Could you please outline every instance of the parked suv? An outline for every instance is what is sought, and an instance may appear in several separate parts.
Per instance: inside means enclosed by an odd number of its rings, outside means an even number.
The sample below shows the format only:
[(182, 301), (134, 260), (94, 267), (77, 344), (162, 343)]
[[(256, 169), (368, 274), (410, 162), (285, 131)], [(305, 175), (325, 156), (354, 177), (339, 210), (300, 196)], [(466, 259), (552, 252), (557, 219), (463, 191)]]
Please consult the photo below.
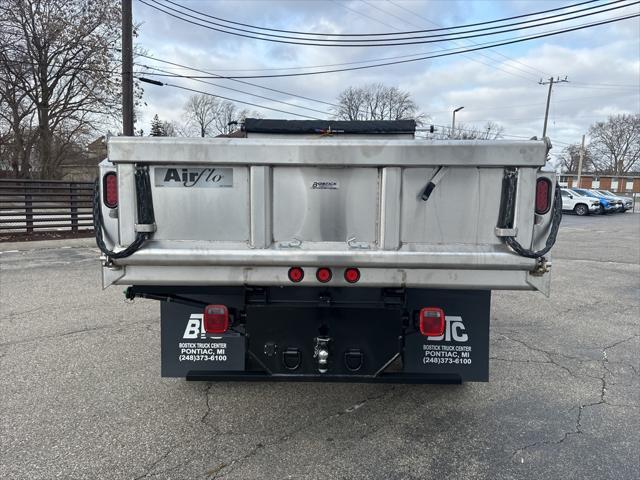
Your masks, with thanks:
[(580, 195), (592, 198), (598, 200), (600, 203), (600, 208), (599, 213), (610, 213), (615, 212), (618, 206), (613, 204), (605, 198), (599, 195), (597, 195), (591, 191), (586, 189), (581, 189), (575, 188), (571, 190), (577, 193)]
[(618, 197), (604, 194), (597, 190), (591, 188), (590, 192), (599, 197), (607, 200), (613, 207), (613, 212), (624, 212), (624, 204), (622, 200)]
[(608, 197), (614, 198), (622, 202), (622, 207), (620, 211), (624, 213), (628, 210), (633, 208), (633, 199), (628, 197), (619, 196), (609, 191), (605, 190), (598, 190), (596, 191)]
[(599, 199), (588, 196), (581, 195), (571, 190), (563, 188), (561, 189), (562, 203), (563, 210), (572, 211), (579, 216), (583, 216), (592, 213), (598, 213), (601, 207)]

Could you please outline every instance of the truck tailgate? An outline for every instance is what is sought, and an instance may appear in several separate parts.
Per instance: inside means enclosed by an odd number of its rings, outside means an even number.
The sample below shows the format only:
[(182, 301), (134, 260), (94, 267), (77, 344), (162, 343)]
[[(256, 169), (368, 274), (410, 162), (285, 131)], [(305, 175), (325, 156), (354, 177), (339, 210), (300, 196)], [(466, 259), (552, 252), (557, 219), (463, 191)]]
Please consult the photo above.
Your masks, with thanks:
[[(321, 138), (313, 140), (130, 138), (112, 138), (109, 142), (109, 159), (101, 165), (101, 173), (118, 172), (119, 205), (115, 214), (102, 205), (105, 234), (116, 247), (129, 245), (136, 237), (136, 191), (134, 179), (135, 169), (148, 168), (155, 216), (155, 232), (134, 255), (106, 262), (103, 283), (170, 285), (289, 285), (288, 268), (298, 265), (313, 273), (314, 267), (329, 267), (335, 270), (329, 286), (348, 286), (340, 272), (349, 266), (362, 271), (358, 286), (465, 288), (548, 289), (549, 275), (534, 274), (539, 261), (518, 255), (505, 245), (498, 227), (505, 167), (517, 169), (517, 188), (513, 224), (510, 232), (524, 248), (540, 248), (550, 229), (552, 212), (535, 214), (536, 179), (544, 175), (554, 184), (554, 174), (541, 174), (549, 146), (543, 141), (510, 142), (494, 141), (340, 140)], [(312, 273), (308, 273), (299, 285), (320, 285)]]

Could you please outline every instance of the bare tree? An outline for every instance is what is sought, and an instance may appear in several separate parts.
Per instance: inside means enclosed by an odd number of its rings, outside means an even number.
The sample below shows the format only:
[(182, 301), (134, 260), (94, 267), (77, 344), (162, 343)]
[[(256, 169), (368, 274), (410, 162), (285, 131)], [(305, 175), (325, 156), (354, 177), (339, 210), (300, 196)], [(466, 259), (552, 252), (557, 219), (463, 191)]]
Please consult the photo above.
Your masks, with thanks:
[(180, 126), (176, 122), (170, 121), (162, 121), (162, 128), (165, 134), (165, 136), (172, 137), (182, 136), (182, 130)]
[(200, 137), (208, 136), (213, 134), (217, 116), (218, 116), (221, 104), (219, 99), (209, 95), (200, 94), (191, 96), (184, 107), (184, 112), (183, 116), (186, 124), (187, 132), (193, 134), (197, 133)]
[[(569, 173), (576, 173), (579, 165), (580, 151), (580, 145), (576, 144), (572, 144), (564, 148), (558, 157), (560, 168), (561, 166), (561, 171)], [(590, 172), (594, 170), (593, 163), (593, 156), (591, 151), (589, 148), (585, 148), (582, 170), (585, 172)]]
[(24, 178), (30, 176), (32, 166), (31, 162), (34, 145), (37, 140), (37, 132), (34, 126), (35, 116), (35, 106), (21, 84), (21, 80), (28, 73), (24, 64), (10, 60), (5, 36), (0, 33), (0, 135), (2, 142), (3, 158), (8, 159), (4, 168), (10, 168), (15, 178)]
[(349, 87), (338, 96), (337, 107), (332, 108), (336, 118), (342, 120), (395, 120), (414, 119), (420, 125), (425, 115), (418, 112), (418, 107), (412, 99), (410, 94), (395, 87), (386, 86), (379, 83), (356, 87)]
[(1, 0), (0, 5), (0, 90), (3, 103), (9, 99), (9, 106), (0, 108), (4, 112), (10, 112), (10, 121), (16, 152), (23, 152), (19, 173), (25, 175), (28, 141), (25, 134), (32, 119), (36, 123), (38, 168), (42, 177), (55, 177), (67, 144), (81, 142), (107, 116), (118, 110), (120, 89), (115, 48), (120, 42), (120, 2), (116, 0)]
[(504, 133), (504, 127), (494, 122), (489, 121), (483, 126), (472, 125), (461, 123), (456, 124), (455, 130), (452, 131), (451, 128), (445, 127), (432, 134), (426, 134), (427, 138), (434, 139), (474, 140), (496, 140), (502, 138)]
[(183, 129), (174, 124), (174, 130), (177, 134), (194, 135), (196, 134), (202, 137), (224, 134), (228, 134), (238, 129), (240, 124), (243, 123), (245, 118), (249, 116), (257, 118), (261, 118), (260, 114), (256, 112), (252, 112), (247, 109), (239, 109), (237, 105), (233, 102), (220, 99), (214, 96), (201, 94), (190, 97), (184, 108), (184, 112), (185, 128)]
[(588, 132), (590, 139), (589, 147), (593, 155), (593, 163), (597, 172), (618, 175), (623, 175), (632, 171), (638, 165), (640, 157), (640, 114), (621, 114), (623, 115), (610, 116), (606, 122), (598, 122), (591, 126)]

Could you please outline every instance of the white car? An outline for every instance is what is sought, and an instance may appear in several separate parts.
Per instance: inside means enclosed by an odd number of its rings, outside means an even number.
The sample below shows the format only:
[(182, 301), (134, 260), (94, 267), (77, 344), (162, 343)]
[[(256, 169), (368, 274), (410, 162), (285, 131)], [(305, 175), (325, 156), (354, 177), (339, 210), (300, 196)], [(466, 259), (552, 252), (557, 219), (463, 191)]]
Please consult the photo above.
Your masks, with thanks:
[(572, 211), (579, 216), (583, 216), (592, 213), (598, 213), (600, 210), (600, 201), (596, 198), (581, 195), (575, 191), (563, 188), (561, 191), (563, 211)]

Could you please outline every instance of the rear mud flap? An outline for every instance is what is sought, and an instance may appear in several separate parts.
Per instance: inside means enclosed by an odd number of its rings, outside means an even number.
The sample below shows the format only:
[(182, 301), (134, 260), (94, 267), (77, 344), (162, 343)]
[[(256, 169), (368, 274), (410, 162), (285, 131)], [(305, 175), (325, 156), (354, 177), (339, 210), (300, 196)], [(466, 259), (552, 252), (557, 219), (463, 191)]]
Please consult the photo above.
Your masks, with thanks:
[[(432, 304), (440, 307), (446, 312), (445, 333), (439, 337), (424, 337), (417, 331), (408, 331), (406, 335), (403, 356), (403, 372), (408, 373), (459, 375), (463, 381), (489, 381), (489, 334), (490, 312), (490, 291), (471, 291), (465, 293), (463, 298), (457, 293), (439, 292), (437, 298)], [(426, 305), (432, 299), (421, 297), (418, 304)]]
[(202, 313), (190, 313), (194, 308), (174, 303), (162, 302), (161, 307), (161, 342), (162, 348), (161, 373), (162, 377), (186, 377), (190, 372), (201, 371), (243, 371), (245, 367), (246, 338), (240, 334), (233, 332), (220, 335), (209, 334), (204, 331), (202, 319)]

